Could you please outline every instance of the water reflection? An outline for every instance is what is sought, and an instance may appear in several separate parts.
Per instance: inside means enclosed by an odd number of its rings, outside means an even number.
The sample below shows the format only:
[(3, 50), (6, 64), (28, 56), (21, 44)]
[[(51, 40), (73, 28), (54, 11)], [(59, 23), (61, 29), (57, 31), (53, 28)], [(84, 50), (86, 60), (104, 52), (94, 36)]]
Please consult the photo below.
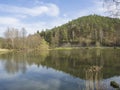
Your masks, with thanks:
[(0, 55), (0, 58), (2, 62), (3, 60), (4, 67), (7, 73), (12, 74), (16, 74), (14, 73), (20, 72), (25, 73), (27, 68), (27, 65), (31, 65), (35, 64), (39, 67), (41, 64), (41, 62), (43, 62), (48, 54), (48, 51), (44, 51), (40, 52), (36, 51), (36, 52), (21, 53), (16, 53), (14, 52)]
[[(114, 80), (114, 77), (120, 75), (120, 71), (116, 70), (120, 68), (119, 62), (120, 64), (120, 50), (104, 49), (87, 49), (89, 50), (84, 49), (80, 49), (78, 50), (62, 50), (56, 51), (58, 50), (50, 51), (35, 52), (21, 53), (12, 53), (4, 54), (0, 55), (0, 67), (2, 67), (5, 71), (7, 75), (16, 75), (18, 80), (21, 79), (19, 80), (23, 83), (31, 82), (31, 79), (36, 82), (36, 85), (34, 85), (28, 84), (28, 85), (23, 88), (26, 90), (31, 90), (29, 89), (31, 88), (27, 89), (25, 87), (29, 87), (31, 86), (35, 88), (35, 90), (83, 90), (113, 90), (113, 89), (109, 84), (110, 80)], [(41, 81), (41, 87), (44, 86), (45, 83), (49, 85), (44, 87), (44, 89), (39, 89), (40, 83)], [(53, 83), (59, 83), (59, 86), (56, 86), (49, 84), (52, 82)], [(50, 88), (50, 85), (53, 86), (58, 88), (56, 89)], [(0, 72), (0, 73), (4, 73), (1, 69)], [(25, 80), (21, 81), (23, 78), (23, 76)], [(16, 82), (15, 81), (12, 81), (12, 82)], [(119, 77), (118, 80), (120, 80)], [(20, 81), (16, 81), (17, 82), (19, 82)], [(21, 88), (22, 90), (24, 89), (22, 88)], [(1, 86), (1, 81), (0, 84)], [(5, 86), (6, 82), (4, 85)], [(18, 89), (13, 89), (16, 90)], [(52, 72), (51, 70), (52, 68)], [(26, 80), (27, 78), (27, 82)]]
[(102, 70), (104, 66), (103, 67), (104, 63), (102, 62), (104, 62), (102, 58), (102, 53), (100, 49), (97, 49), (96, 52), (96, 56), (95, 54), (96, 57), (94, 61), (97, 63), (94, 65), (92, 65), (84, 69), (85, 73), (86, 85), (86, 90), (105, 90), (103, 87), (101, 80), (103, 79), (103, 74)]
[[(103, 79), (102, 68), (104, 67), (100, 66), (90, 66), (89, 68), (85, 69), (85, 73), (86, 85), (86, 90), (101, 90), (101, 84), (102, 86), (101, 80)], [(102, 88), (102, 90), (103, 90), (103, 89)]]

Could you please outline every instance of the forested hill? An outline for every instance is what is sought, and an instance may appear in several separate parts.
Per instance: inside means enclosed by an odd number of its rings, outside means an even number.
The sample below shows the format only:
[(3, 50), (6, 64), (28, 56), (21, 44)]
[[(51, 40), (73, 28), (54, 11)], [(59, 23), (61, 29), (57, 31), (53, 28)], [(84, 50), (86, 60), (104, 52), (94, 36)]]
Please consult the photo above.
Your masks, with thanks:
[(65, 46), (120, 46), (120, 19), (114, 18), (105, 17), (96, 15), (88, 15), (90, 16), (85, 16), (69, 22), (61, 26), (53, 28), (53, 29), (40, 32), (40, 34), (50, 45), (54, 47)]

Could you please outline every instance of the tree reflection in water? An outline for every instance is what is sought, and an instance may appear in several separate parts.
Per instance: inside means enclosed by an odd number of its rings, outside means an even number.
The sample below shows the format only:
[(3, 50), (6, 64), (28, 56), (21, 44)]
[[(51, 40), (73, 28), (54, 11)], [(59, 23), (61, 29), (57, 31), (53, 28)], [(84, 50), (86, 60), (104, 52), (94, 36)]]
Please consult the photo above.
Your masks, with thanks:
[(55, 70), (64, 72), (65, 74), (69, 74), (70, 76), (84, 80), (85, 80), (85, 87), (80, 85), (82, 85), (84, 84), (79, 84), (79, 81), (78, 83), (80, 86), (80, 88), (82, 87), (86, 89), (84, 90), (109, 90), (110, 87), (106, 87), (106, 84), (104, 83), (103, 82), (104, 79), (110, 78), (116, 75), (120, 75), (120, 72), (115, 70), (120, 68), (120, 64), (119, 66), (120, 60), (119, 61), (120, 55), (120, 50), (106, 49), (79, 49), (77, 50), (58, 50), (37, 52), (21, 53), (11, 53), (0, 55), (0, 60), (3, 62), (4, 66), (5, 69), (7, 73), (14, 74), (18, 72), (26, 73), (28, 66), (34, 65), (38, 67), (41, 66), (49, 68), (53, 68)]
[[(86, 83), (86, 90), (101, 90), (101, 83), (102, 85), (101, 80), (103, 79), (102, 70), (102, 66), (91, 66), (87, 69), (85, 69), (85, 73)], [(103, 89), (102, 88), (102, 90), (103, 90)]]
[[(100, 87), (103, 86), (101, 82), (102, 78), (103, 80), (103, 75), (102, 71), (103, 67), (102, 55), (100, 50), (98, 50), (100, 49), (96, 50), (96, 56), (95, 54), (96, 57), (94, 61), (97, 62), (95, 65), (92, 65), (86, 68), (84, 68), (85, 74), (86, 83), (85, 81), (86, 84), (86, 90), (102, 90), (104, 89)], [(100, 62), (98, 64), (98, 58)]]
[(35, 52), (31, 52), (23, 53), (25, 52), (20, 53), (22, 52), (18, 53), (14, 52), (0, 55), (0, 61), (1, 59), (4, 63), (4, 67), (6, 72), (10, 74), (14, 74), (18, 72), (20, 72), (25, 73), (27, 70), (27, 66), (29, 65), (33, 65), (34, 64), (38, 66), (38, 68), (41, 64), (41, 62), (43, 62), (48, 54), (50, 52), (46, 51), (39, 52), (37, 51), (33, 51)]

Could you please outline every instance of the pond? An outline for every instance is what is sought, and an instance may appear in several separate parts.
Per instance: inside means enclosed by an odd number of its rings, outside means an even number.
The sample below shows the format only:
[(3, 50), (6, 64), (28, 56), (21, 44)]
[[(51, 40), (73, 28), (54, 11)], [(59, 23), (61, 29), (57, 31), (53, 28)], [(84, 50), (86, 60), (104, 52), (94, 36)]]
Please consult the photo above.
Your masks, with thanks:
[(114, 81), (120, 84), (120, 50), (114, 49), (75, 49), (71, 50), (61, 50), (41, 51), (22, 53), (13, 53), (1, 54), (0, 57), (0, 90), (114, 90), (114, 89), (110, 84), (111, 81)]

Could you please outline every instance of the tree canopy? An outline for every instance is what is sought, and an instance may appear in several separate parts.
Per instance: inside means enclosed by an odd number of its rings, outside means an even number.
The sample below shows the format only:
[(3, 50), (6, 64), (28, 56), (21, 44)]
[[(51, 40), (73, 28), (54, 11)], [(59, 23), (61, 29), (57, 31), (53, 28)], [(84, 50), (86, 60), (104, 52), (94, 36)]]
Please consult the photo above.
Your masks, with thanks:
[(120, 20), (116, 18), (105, 17), (103, 16), (94, 15), (91, 15), (87, 16), (81, 17), (75, 20), (73, 20), (61, 26), (59, 26), (49, 30), (43, 31), (39, 33), (41, 37), (43, 37), (52, 47), (67, 46), (120, 46), (120, 29), (119, 31), (120, 25)]

